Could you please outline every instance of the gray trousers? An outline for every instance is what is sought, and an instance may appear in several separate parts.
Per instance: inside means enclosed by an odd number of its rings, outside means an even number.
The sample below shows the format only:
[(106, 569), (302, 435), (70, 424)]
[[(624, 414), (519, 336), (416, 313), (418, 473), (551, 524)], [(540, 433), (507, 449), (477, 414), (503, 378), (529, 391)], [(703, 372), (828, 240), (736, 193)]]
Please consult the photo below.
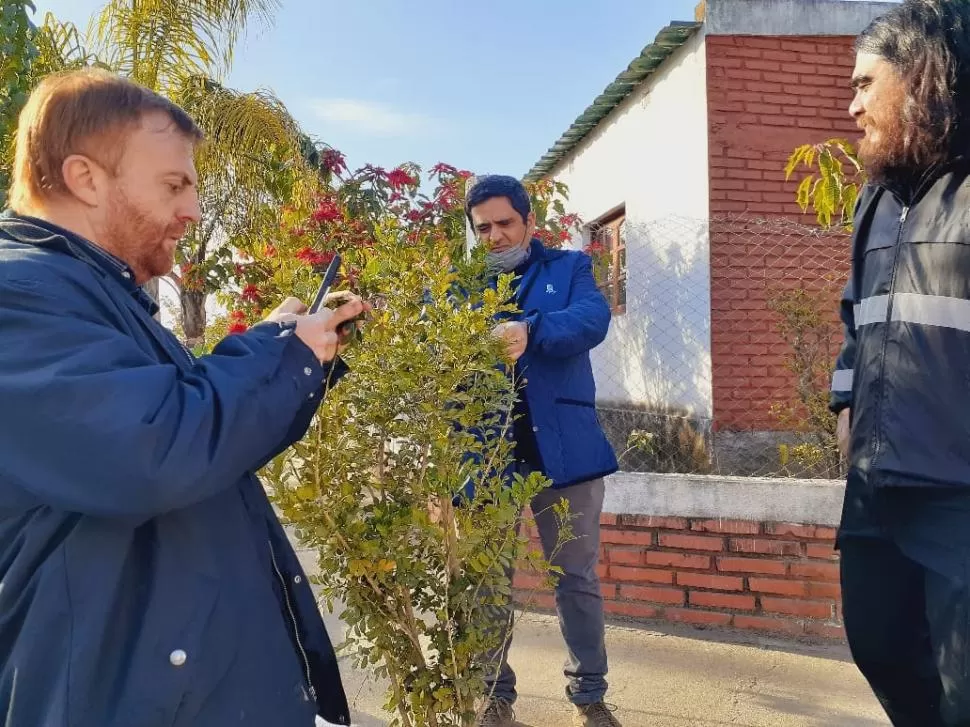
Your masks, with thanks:
[[(607, 662), (603, 603), (597, 571), (600, 539), (600, 522), (605, 490), (604, 480), (600, 478), (558, 490), (549, 488), (539, 493), (531, 503), (546, 560), (550, 560), (550, 552), (558, 541), (557, 521), (550, 507), (564, 497), (569, 503), (569, 512), (575, 517), (571, 522), (575, 538), (564, 545), (550, 562), (563, 570), (555, 591), (557, 611), (568, 654), (564, 669), (568, 683), (565, 694), (573, 703), (579, 705), (602, 701), (607, 690)], [(516, 698), (516, 675), (506, 661), (511, 640), (512, 606), (497, 612), (497, 618), (504, 618), (504, 645), (489, 656), (497, 665), (496, 672), (486, 683), (492, 695), (512, 703)]]

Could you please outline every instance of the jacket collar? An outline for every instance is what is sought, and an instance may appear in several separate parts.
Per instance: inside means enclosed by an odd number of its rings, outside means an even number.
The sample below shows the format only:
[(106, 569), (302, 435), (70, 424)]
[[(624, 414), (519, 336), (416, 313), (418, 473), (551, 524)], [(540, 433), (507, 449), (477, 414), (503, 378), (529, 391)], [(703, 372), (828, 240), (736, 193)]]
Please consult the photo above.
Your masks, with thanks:
[(0, 229), (10, 238), (23, 244), (32, 245), (67, 254), (85, 262), (93, 267), (100, 273), (113, 279), (153, 315), (159, 310), (157, 303), (135, 282), (135, 274), (129, 265), (114, 255), (79, 235), (53, 223), (39, 218), (16, 214), (9, 210), (0, 215)]

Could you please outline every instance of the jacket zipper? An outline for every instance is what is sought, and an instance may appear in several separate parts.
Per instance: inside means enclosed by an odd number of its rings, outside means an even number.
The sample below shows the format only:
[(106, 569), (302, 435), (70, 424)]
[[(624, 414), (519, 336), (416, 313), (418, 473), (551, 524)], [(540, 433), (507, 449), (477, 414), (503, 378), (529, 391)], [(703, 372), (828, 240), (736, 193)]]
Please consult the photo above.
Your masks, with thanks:
[(293, 629), (294, 637), (302, 659), (305, 671), (305, 675), (307, 684), (311, 698), (316, 701), (317, 696), (311, 680), (311, 671), (307, 655), (300, 639), (297, 621), (295, 615), (290, 599), (286, 582), (277, 564), (274, 550), (270, 541), (268, 541), (272, 564), (281, 586)]
[(874, 424), (875, 428), (873, 456), (869, 467), (873, 470), (880, 453), (882, 441), (882, 407), (885, 388), (886, 353), (888, 346), (889, 328), (888, 324), (891, 319), (894, 300), (894, 293), (903, 229), (911, 206), (905, 204), (900, 215), (892, 268), (889, 295), (887, 306), (885, 326), (882, 345), (879, 380), (881, 384)]

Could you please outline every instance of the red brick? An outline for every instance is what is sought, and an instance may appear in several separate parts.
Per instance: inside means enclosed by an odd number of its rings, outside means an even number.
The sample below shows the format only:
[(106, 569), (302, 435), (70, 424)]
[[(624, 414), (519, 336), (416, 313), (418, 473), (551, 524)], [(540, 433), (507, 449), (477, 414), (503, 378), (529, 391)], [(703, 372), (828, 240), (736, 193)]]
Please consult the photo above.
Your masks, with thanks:
[(787, 556), (796, 556), (801, 555), (801, 543), (766, 539), (742, 538), (732, 538), (729, 542), (729, 550), (732, 552)]
[(777, 61), (769, 61), (750, 59), (746, 59), (743, 63), (744, 67), (750, 70), (756, 70), (774, 72), (782, 70), (782, 65)]
[(600, 585), (601, 594), (604, 600), (615, 599), (619, 588), (615, 583), (605, 583), (601, 582)]
[(833, 560), (838, 558), (838, 552), (834, 550), (833, 544), (824, 544), (826, 545), (810, 543), (805, 545), (807, 557), (812, 558)]
[(602, 543), (610, 543), (626, 545), (635, 545), (648, 546), (653, 544), (653, 533), (646, 531), (631, 531), (625, 530), (603, 529), (600, 533), (600, 539)]
[(742, 594), (730, 594), (713, 592), (693, 591), (689, 591), (689, 601), (691, 605), (695, 606), (715, 608), (725, 608), (729, 609), (754, 611), (756, 602), (754, 595)]
[(774, 535), (785, 536), (792, 536), (800, 538), (814, 538), (816, 531), (816, 525), (805, 525), (790, 523), (782, 523), (774, 522), (772, 523), (766, 523), (766, 533)]
[(644, 582), (668, 584), (672, 584), (674, 574), (670, 571), (656, 569), (638, 568), (610, 565), (610, 575), (611, 579), (622, 582)]
[[(710, 533), (727, 533), (733, 535), (757, 535), (761, 530), (761, 523), (757, 523), (746, 520), (694, 520), (690, 525), (690, 529)], [(743, 369), (749, 373), (752, 369)]]
[(810, 582), (806, 584), (807, 586), (807, 593), (810, 598), (829, 598), (833, 600), (841, 600), (841, 589), (839, 584), (831, 583), (818, 583)]
[(735, 591), (743, 590), (743, 580), (739, 577), (710, 575), (708, 574), (677, 572), (677, 584), (694, 588), (702, 588), (718, 590)]
[(795, 577), (799, 577), (822, 581), (839, 582), (840, 569), (839, 564), (835, 563), (803, 562), (791, 564), (791, 575)]
[(827, 602), (761, 597), (761, 608), (766, 612), (813, 618), (824, 618), (828, 619), (833, 617), (833, 604)]
[(773, 50), (782, 50), (782, 43), (780, 39), (763, 37), (745, 37), (741, 39), (741, 41), (745, 47)]
[(802, 635), (804, 630), (801, 624), (788, 620), (782, 619), (743, 615), (739, 614), (734, 616), (732, 624), (737, 628), (780, 633), (791, 635)]
[(738, 48), (733, 48), (728, 51), (731, 57), (756, 59), (762, 56), (761, 49), (740, 47)]
[(803, 581), (783, 580), (752, 577), (748, 579), (749, 590), (756, 592), (797, 597), (806, 595), (808, 591), (806, 583)]
[(747, 103), (745, 109), (750, 113), (762, 115), (771, 115), (780, 114), (781, 111), (780, 106), (757, 103)]
[(526, 590), (549, 590), (546, 579), (538, 574), (516, 571), (513, 577), (513, 587), (517, 589)]
[(741, 68), (743, 64), (743, 60), (740, 58), (729, 57), (721, 55), (714, 57), (708, 56), (708, 63), (709, 67), (714, 68), (718, 67), (723, 68)]
[(828, 624), (815, 622), (806, 622), (805, 627), (806, 634), (832, 640), (845, 640), (845, 632), (843, 627), (839, 625)]
[(604, 601), (604, 608), (607, 613), (631, 617), (649, 619), (656, 618), (659, 614), (659, 610), (655, 607), (639, 603), (631, 603), (615, 601)]
[(731, 614), (720, 613), (687, 609), (669, 608), (664, 611), (664, 618), (666, 620), (700, 626), (729, 626), (732, 618)]
[(817, 526), (815, 537), (819, 539), (829, 540), (834, 542), (837, 535), (837, 528), (829, 527)]
[(691, 550), (722, 551), (724, 548), (724, 540), (720, 538), (704, 536), (661, 533), (659, 539), (659, 544), (663, 547)]
[(802, 53), (815, 53), (819, 52), (819, 46), (814, 43), (806, 41), (800, 41), (782, 40), (780, 44), (781, 49), (786, 51)]
[(688, 519), (679, 517), (665, 517), (641, 515), (622, 514), (618, 516), (618, 524), (622, 527), (653, 528), (679, 530), (685, 530), (688, 526)]
[(642, 601), (667, 604), (683, 605), (685, 601), (685, 593), (682, 589), (641, 586), (622, 585), (620, 588), (620, 596), (627, 600)]
[(638, 566), (643, 564), (644, 560), (644, 551), (638, 548), (634, 549), (611, 547), (607, 551), (609, 563), (630, 566)]
[(766, 60), (789, 61), (793, 60), (793, 56), (792, 53), (783, 51), (775, 51), (767, 50), (763, 52), (762, 57)]
[(710, 556), (656, 551), (647, 551), (646, 556), (646, 561), (648, 565), (659, 566), (704, 570), (710, 569), (711, 565), (711, 560)]
[(617, 523), (617, 515), (610, 513), (601, 513), (600, 520), (600, 526), (615, 526)]
[(598, 578), (604, 580), (608, 578), (608, 566), (602, 563), (597, 565), (596, 570)]

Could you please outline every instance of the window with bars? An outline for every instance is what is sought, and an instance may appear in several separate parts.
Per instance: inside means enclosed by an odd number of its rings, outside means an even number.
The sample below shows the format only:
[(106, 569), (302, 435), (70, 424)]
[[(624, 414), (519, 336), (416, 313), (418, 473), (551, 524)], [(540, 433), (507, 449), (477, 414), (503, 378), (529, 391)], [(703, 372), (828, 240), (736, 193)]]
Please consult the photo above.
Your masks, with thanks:
[(625, 207), (620, 207), (589, 225), (589, 243), (585, 249), (593, 260), (593, 269), (597, 284), (609, 303), (612, 311), (619, 314), (626, 312), (626, 284), (627, 276), (626, 253), (626, 236)]

